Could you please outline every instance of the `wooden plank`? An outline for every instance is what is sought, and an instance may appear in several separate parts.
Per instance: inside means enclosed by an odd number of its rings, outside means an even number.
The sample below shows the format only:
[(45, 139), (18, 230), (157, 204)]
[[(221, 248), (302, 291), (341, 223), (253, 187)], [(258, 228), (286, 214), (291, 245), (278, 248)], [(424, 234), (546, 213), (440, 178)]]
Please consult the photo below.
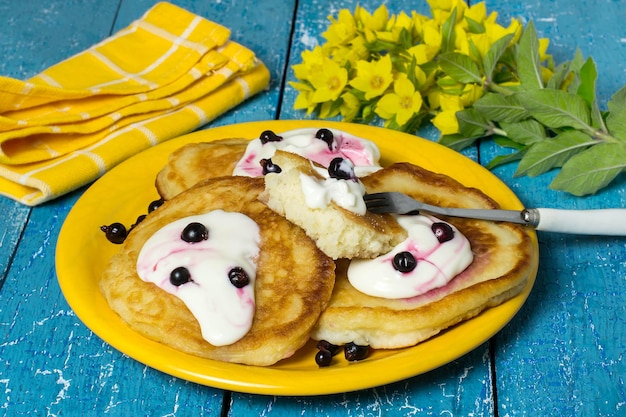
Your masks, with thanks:
[[(108, 7), (95, 0), (89, 0), (78, 5), (71, 5), (64, 2), (9, 2), (0, 3), (0, 24), (2, 31), (0, 38), (0, 50), (2, 57), (0, 61), (0, 75), (20, 79), (27, 79), (53, 64), (63, 60), (96, 42), (102, 37), (108, 35), (116, 9)], [(2, 196), (0, 196), (0, 240), (2, 251), (0, 255), (0, 289), (4, 280), (11, 258), (27, 220), (30, 209)], [(79, 14), (85, 17), (78, 18)]]
[[(79, 191), (33, 209), (27, 225), (23, 226), (30, 210), (4, 199), (1, 206), (20, 214), (7, 223), (7, 232), (2, 239), (5, 270), (14, 250), (4, 250), (4, 244), (15, 245), (23, 229), (24, 235), (12, 260), (1, 292), (0, 317), (0, 414), (17, 415), (29, 414), (68, 415), (174, 415), (181, 412), (191, 415), (220, 415), (222, 408), (222, 391), (187, 382), (146, 367), (112, 348), (97, 337), (78, 320), (65, 301), (57, 283), (54, 263), (56, 238), (65, 217), (83, 190)], [(22, 78), (32, 76), (46, 67), (88, 47), (138, 18), (156, 2), (124, 2), (117, 13), (117, 3), (94, 1), (78, 4), (52, 1), (43, 6), (24, 3), (1, 6), (0, 15), (9, 28), (9, 36), (0, 37), (3, 49), (9, 53), (1, 63), (2, 74)], [(177, 2), (189, 10), (224, 24), (233, 30), (233, 39), (254, 49), (265, 43), (261, 57), (273, 73), (273, 88), (218, 121), (223, 124), (275, 117), (282, 70), (290, 27), (288, 23), (278, 27), (272, 17), (283, 16), (282, 22), (290, 22), (290, 8), (266, 1), (259, 4), (267, 6), (265, 18), (258, 21), (259, 14), (226, 2)]]
[[(490, 368), (490, 356), (489, 343), (484, 345), (453, 362), (429, 373), (396, 383), (357, 392), (317, 397), (281, 397), (261, 396), (232, 393), (231, 415), (257, 415), (280, 416), (303, 415), (380, 415), (388, 416), (425, 415), (493, 415), (493, 409)], [(353, 11), (358, 3), (372, 14), (382, 3), (373, 0), (359, 1), (343, 1), (340, 6), (332, 0), (321, 0), (314, 2), (300, 2), (295, 22), (295, 27), (289, 62), (289, 66), (300, 63), (302, 51), (311, 49), (317, 44), (324, 42), (321, 34), (329, 26), (328, 15), (336, 17), (341, 7)], [(284, 91), (280, 119), (298, 119), (307, 118), (304, 112), (292, 109), (297, 93), (293, 88), (287, 86)], [(427, 3), (402, 0), (388, 5), (391, 14), (415, 10), (420, 14), (430, 15)], [(428, 128), (421, 131), (420, 135), (432, 140), (436, 139), (437, 131)], [(287, 74), (288, 80), (296, 81), (290, 68)], [(468, 156), (476, 155), (474, 150), (468, 150)]]
[(30, 212), (30, 208), (22, 205), (8, 198), (0, 197), (0, 213), (3, 213), (0, 217), (0, 248), (2, 248), (0, 255), (0, 292), (3, 284), (15, 251), (24, 228)]
[[(51, 343), (51, 350), (43, 350), (55, 335), (56, 322), (74, 320), (66, 307), (47, 309), (49, 284), (55, 285), (54, 260), (55, 235), (53, 228), (39, 224), (34, 216), (29, 219), (30, 209), (4, 197), (0, 197), (3, 216), (0, 225), (2, 232), (2, 278), (0, 312), (1, 337), (0, 342), (0, 383), (2, 390), (0, 397), (0, 409), (7, 415), (24, 415), (37, 410), (41, 415), (49, 412), (57, 399), (65, 395), (65, 379), (57, 370), (63, 369), (60, 365), (49, 368), (40, 366), (41, 362), (49, 360), (51, 353), (63, 364), (62, 356), (70, 353), (63, 351), (67, 344)], [(0, 63), (0, 75), (25, 79), (85, 48), (108, 35), (115, 10), (111, 10), (91, 0), (78, 6), (59, 2), (47, 2), (45, 6), (27, 2), (0, 5), (0, 19), (3, 29), (0, 45), (3, 57)], [(69, 206), (65, 206), (60, 216), (50, 209), (51, 204), (37, 210), (50, 221), (59, 223)], [(23, 238), (21, 233), (33, 246), (23, 244), (16, 252), (15, 245)], [(50, 290), (54, 299), (61, 297), (58, 288)], [(72, 325), (68, 325), (67, 332), (72, 333)], [(25, 227), (28, 219), (32, 227)]]
[(0, 39), (0, 50), (3, 58), (0, 62), (0, 75), (20, 79), (26, 79), (55, 64), (85, 49), (108, 35), (116, 12), (117, 2), (103, 2), (99, 0), (87, 0), (76, 4), (54, 0), (50, 1), (7, 2), (0, 3), (0, 22), (2, 26), (2, 35)]
[(455, 416), (484, 415), (492, 415), (492, 395), (491, 380), (487, 370), (489, 369), (489, 348), (487, 343), (480, 347), (451, 363), (428, 373), (384, 386), (353, 392), (331, 395), (307, 397), (303, 396), (288, 397), (252, 395), (233, 393), (230, 411), (233, 416), (256, 415), (273, 416), (316, 415), (333, 416), (353, 415), (364, 416), (384, 416), (447, 415)]
[[(625, 374), (626, 324), (624, 317), (626, 302), (626, 244), (622, 238), (576, 236), (539, 233), (540, 251), (540, 266), (535, 287), (522, 311), (495, 339), (498, 412), (502, 415), (525, 415), (531, 410), (534, 415), (623, 415), (626, 411), (626, 391), (623, 378)], [(596, 62), (599, 76), (597, 82), (598, 97), (604, 110), (611, 95), (626, 83), (626, 45), (624, 38), (623, 22), (626, 12), (620, 4), (611, 1), (569, 2), (560, 0), (544, 1), (507, 1), (487, 1), (488, 10), (499, 11), (499, 19), (504, 22), (513, 17), (522, 17), (526, 22), (532, 19), (540, 37), (548, 37), (551, 41), (549, 51), (558, 63), (571, 59), (577, 47), (585, 57), (592, 56)], [(626, 176), (598, 195), (581, 198), (548, 189), (555, 172), (533, 178), (513, 178), (515, 163), (495, 170), (496, 174), (512, 187), (527, 206), (544, 206), (562, 208), (581, 208), (626, 207)], [(489, 143), (480, 147), (481, 159), (485, 162), (501, 151)]]
[(219, 415), (221, 407), (221, 396), (219, 391), (209, 391), (203, 387), (182, 381), (149, 368), (115, 350), (96, 336), (80, 322), (67, 304), (59, 288), (55, 272), (54, 255), (56, 239), (66, 214), (81, 193), (77, 192), (45, 205), (45, 209), (34, 209), (2, 292), (2, 338), (0, 342), (0, 380), (3, 387), (0, 403), (9, 415), (25, 415), (31, 413), (37, 415), (101, 415), (105, 413), (113, 415), (173, 414), (180, 405), (199, 412), (210, 410)]

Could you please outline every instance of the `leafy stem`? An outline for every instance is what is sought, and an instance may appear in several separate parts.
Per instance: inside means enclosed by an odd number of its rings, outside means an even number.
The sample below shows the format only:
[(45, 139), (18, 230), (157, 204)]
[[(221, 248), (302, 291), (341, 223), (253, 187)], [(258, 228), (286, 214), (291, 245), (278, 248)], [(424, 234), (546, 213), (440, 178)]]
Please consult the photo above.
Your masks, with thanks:
[[(494, 138), (495, 144), (517, 150), (511, 154), (497, 156), (486, 166), (491, 169), (506, 163), (519, 162), (515, 175), (537, 176), (553, 169), (561, 170), (549, 187), (582, 196), (595, 193), (607, 185), (626, 169), (626, 87), (617, 92), (608, 103), (608, 112), (599, 111), (595, 84), (597, 76), (595, 64), (591, 58), (584, 60), (578, 50), (572, 61), (561, 64), (558, 68), (543, 68), (538, 50), (538, 41), (532, 21), (524, 31), (515, 49), (515, 63), (508, 62), (508, 68), (515, 68), (519, 83), (512, 88), (500, 85), (493, 80), (498, 73), (496, 68), (507, 66), (507, 57), (500, 45), (494, 45), (502, 62), (491, 62), (483, 67), (493, 69), (492, 73), (485, 74), (484, 95), (475, 102), (471, 108), (457, 113), (460, 133), (442, 137), (441, 142), (458, 150), (484, 138)], [(473, 67), (462, 68), (463, 60), (456, 59), (455, 74), (464, 74), (472, 71)], [(489, 61), (497, 54), (492, 52)]]
[(513, 93), (515, 92), (510, 89), (497, 84), (495, 82), (491, 82), (485, 81), (483, 85), (485, 90), (504, 95), (505, 96), (509, 96), (515, 94)]

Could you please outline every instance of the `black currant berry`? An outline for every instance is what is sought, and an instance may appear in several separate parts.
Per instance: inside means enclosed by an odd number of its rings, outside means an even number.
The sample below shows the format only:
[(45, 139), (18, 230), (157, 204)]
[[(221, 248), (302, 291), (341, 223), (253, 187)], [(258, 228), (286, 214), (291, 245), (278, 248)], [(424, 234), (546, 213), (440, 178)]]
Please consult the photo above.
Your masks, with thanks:
[(350, 160), (339, 157), (335, 157), (330, 163), (328, 169), (329, 177), (342, 180), (347, 180), (355, 178), (353, 167), (353, 165)]
[(436, 222), (432, 224), (431, 229), (437, 238), (440, 243), (444, 243), (454, 238), (454, 231), (450, 225), (446, 223), (442, 222)]
[(188, 269), (184, 267), (176, 267), (170, 274), (170, 283), (175, 286), (179, 286), (191, 281), (191, 277), (190, 273)]
[(201, 223), (196, 222), (192, 222), (187, 225), (183, 230), (181, 234), (181, 239), (189, 243), (196, 243), (208, 239), (209, 233), (208, 229)]
[(332, 361), (333, 355), (330, 351), (323, 349), (322, 349), (317, 352), (315, 356), (315, 360), (316, 364), (320, 367), (326, 367), (330, 365)]
[(151, 202), (148, 207), (148, 213), (150, 213), (160, 207), (164, 202), (164, 200), (163, 199), (159, 199)]
[(250, 279), (246, 272), (240, 267), (234, 267), (229, 271), (228, 275), (229, 281), (230, 279), (231, 284), (237, 288), (242, 288), (250, 283)]
[(350, 342), (345, 345), (344, 350), (345, 359), (349, 361), (357, 361), (365, 359), (369, 353), (369, 346), (358, 345), (352, 342)]
[(127, 235), (127, 231), (124, 225), (120, 223), (116, 222), (110, 225), (106, 226), (101, 226), (100, 229), (105, 233), (106, 237), (110, 242), (115, 244), (119, 244), (123, 243)]
[(333, 356), (339, 352), (340, 346), (332, 344), (329, 342), (325, 340), (320, 340), (316, 345), (316, 347), (320, 350), (326, 350), (330, 352)]
[(284, 139), (280, 136), (276, 135), (273, 131), (269, 130), (265, 130), (267, 131), (262, 132), (260, 136), (261, 144), (265, 144), (269, 142), (278, 142)]
[(282, 172), (282, 169), (277, 165), (273, 163), (271, 159), (267, 158), (269, 159), (262, 159), (260, 160), (260, 164), (262, 167), (262, 171), (263, 175), (265, 175), (269, 173), (278, 173)]
[(327, 144), (329, 150), (332, 151), (333, 149), (334, 134), (328, 129), (324, 128), (317, 130), (315, 137), (323, 141)]
[(407, 251), (403, 251), (396, 254), (393, 259), (392, 263), (394, 268), (400, 272), (404, 273), (413, 271), (417, 265), (417, 261), (411, 253)]
[(143, 215), (138, 216), (134, 224), (132, 224), (129, 230), (129, 232), (133, 229), (139, 224), (146, 218), (146, 216), (145, 214), (141, 214)]

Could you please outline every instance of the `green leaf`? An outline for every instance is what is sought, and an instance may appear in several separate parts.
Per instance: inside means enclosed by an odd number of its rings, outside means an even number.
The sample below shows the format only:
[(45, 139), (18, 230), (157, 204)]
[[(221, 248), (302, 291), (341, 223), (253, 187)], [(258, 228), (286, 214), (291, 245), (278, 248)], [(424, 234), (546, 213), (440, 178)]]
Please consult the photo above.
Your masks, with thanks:
[(456, 38), (455, 35), (455, 28), (457, 13), (456, 6), (451, 12), (448, 18), (444, 23), (442, 27), (442, 37), (441, 52), (443, 53), (451, 51), (454, 51)]
[(489, 81), (493, 81), (493, 73), (496, 67), (496, 65), (509, 45), (510, 42), (514, 34), (508, 34), (499, 39), (492, 44), (486, 54), (483, 60), (483, 65), (485, 77)]
[(622, 141), (626, 141), (626, 86), (624, 86), (612, 96), (607, 105), (610, 114), (607, 116), (606, 123), (608, 131), (616, 138)]
[(491, 130), (492, 126), (489, 122), (489, 120), (484, 117), (474, 108), (470, 108), (456, 112), (456, 116), (459, 126), (459, 131), (462, 136), (467, 137), (479, 137), (484, 136), (487, 132)]
[(595, 63), (592, 58), (588, 58), (581, 68), (579, 74), (580, 84), (576, 90), (576, 94), (584, 99), (591, 109), (591, 122), (592, 126), (604, 132), (608, 131), (607, 130), (601, 111), (600, 111), (596, 95), (596, 89), (597, 71)]
[(577, 94), (586, 101), (590, 107), (596, 98), (596, 82), (597, 72), (596, 67), (594, 61), (590, 58), (588, 58), (584, 65), (581, 68), (580, 73), (580, 78), (581, 82), (577, 90)]
[(444, 72), (456, 81), (462, 83), (477, 83), (482, 84), (482, 78), (478, 66), (471, 58), (466, 55), (454, 52), (449, 52), (439, 55), (438, 60), (439, 64)]
[(581, 83), (580, 74), (581, 69), (585, 63), (586, 60), (579, 49), (577, 49), (574, 57), (570, 63), (570, 70), (571, 72), (567, 79), (568, 83), (562, 87), (567, 87), (567, 91), (571, 93), (576, 93)]
[(506, 96), (494, 93), (487, 93), (474, 103), (474, 108), (482, 114), (485, 118), (498, 122), (515, 122), (529, 118), (530, 114), (526, 110), (515, 95)]
[(499, 62), (507, 67), (508, 67), (509, 71), (505, 71), (509, 74), (516, 70), (517, 66), (517, 53), (518, 49), (517, 44), (515, 48), (507, 48), (500, 57)]
[(525, 148), (525, 146), (524, 145), (514, 141), (509, 138), (505, 136), (498, 135), (494, 135), (493, 137), (494, 143), (495, 143), (499, 146), (507, 148), (513, 148), (511, 149), (521, 150)]
[(608, 107), (610, 111), (612, 111), (618, 107), (626, 108), (626, 86), (624, 86), (621, 88), (613, 95), (608, 103)]
[(419, 82), (418, 82), (416, 74), (415, 69), (417, 65), (415, 56), (411, 55), (411, 60), (405, 72), (407, 75), (408, 80), (415, 86), (419, 86)]
[(545, 127), (540, 123), (532, 119), (512, 123), (504, 122), (500, 122), (500, 127), (505, 131), (510, 139), (516, 142), (524, 145), (528, 145), (545, 140), (547, 136), (546, 135)]
[(520, 79), (523, 86), (528, 89), (539, 89), (543, 88), (543, 84), (539, 52), (539, 44), (533, 22), (531, 20), (524, 30), (518, 43), (517, 64), (517, 68)]
[(473, 61), (478, 63), (479, 71), (480, 71), (484, 72), (482, 68), (482, 62), (481, 53), (477, 46), (475, 45), (474, 41), (470, 38), (468, 41), (469, 56)]
[(412, 37), (410, 33), (407, 29), (403, 27), (400, 31), (398, 39), (399, 44), (400, 44), (402, 49), (406, 50), (412, 47), (413, 45), (413, 41)]
[(493, 158), (486, 166), (487, 169), (492, 169), (498, 166), (503, 165), (507, 163), (514, 162), (519, 160), (523, 157), (524, 151), (518, 151), (513, 153), (504, 155), (499, 155)]
[(532, 145), (519, 163), (515, 176), (519, 176), (526, 175), (532, 177), (542, 174), (556, 167), (561, 167), (574, 155), (582, 151), (596, 142), (589, 136), (578, 131), (573, 130), (569, 130), (552, 139), (541, 141)]
[(554, 72), (552, 76), (548, 81), (545, 88), (554, 89), (561, 89), (567, 77), (571, 70), (571, 62), (563, 62), (556, 67)]
[(626, 169), (626, 144), (622, 143), (600, 143), (576, 155), (563, 165), (562, 169), (552, 182), (549, 188), (565, 191), (577, 196), (581, 196), (595, 193), (602, 188), (606, 186), (622, 172)]
[(477, 34), (485, 33), (485, 25), (477, 21), (466, 16), (465, 15), (465, 20), (467, 23), (468, 30), (470, 33)]
[(515, 94), (521, 103), (536, 120), (550, 128), (572, 127), (576, 129), (591, 131), (592, 129), (589, 125), (590, 116), (588, 107), (585, 101), (577, 95), (560, 90), (544, 89), (539, 90), (529, 90)]
[(439, 143), (452, 149), (458, 151), (460, 151), (468, 147), (473, 145), (480, 137), (467, 137), (460, 134), (454, 134), (452, 135), (445, 135), (440, 138)]

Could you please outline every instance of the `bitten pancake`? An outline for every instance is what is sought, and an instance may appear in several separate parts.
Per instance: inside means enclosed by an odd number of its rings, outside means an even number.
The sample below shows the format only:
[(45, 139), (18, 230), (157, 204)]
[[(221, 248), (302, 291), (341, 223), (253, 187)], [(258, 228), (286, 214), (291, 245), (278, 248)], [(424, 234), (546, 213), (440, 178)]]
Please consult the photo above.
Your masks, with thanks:
[(244, 154), (249, 141), (245, 139), (233, 138), (208, 142), (187, 144), (171, 153), (166, 164), (161, 170), (156, 177), (155, 185), (159, 194), (163, 199), (167, 200), (184, 191), (201, 181), (206, 179), (231, 175), (236, 164)]
[[(223, 177), (208, 180), (173, 198), (153, 212), (130, 233), (118, 254), (113, 257), (101, 278), (100, 287), (109, 304), (132, 329), (147, 337), (186, 353), (218, 360), (255, 365), (269, 365), (290, 356), (309, 339), (310, 331), (328, 302), (334, 282), (334, 262), (321, 252), (302, 230), (268, 208), (257, 199), (264, 187), (262, 178)], [(198, 321), (182, 301), (151, 283), (144, 282), (137, 274), (136, 267), (138, 255), (143, 245), (156, 231), (178, 219), (222, 209), (220, 210), (245, 214), (259, 226), (260, 239), (255, 286), (256, 309), (251, 329), (244, 337), (229, 345), (213, 346), (203, 339)]]
[[(340, 192), (340, 198), (351, 197), (363, 204), (363, 213), (359, 214), (341, 206), (333, 200), (320, 207), (311, 207), (307, 202), (307, 193), (314, 194), (318, 191), (303, 190), (302, 176), (310, 178), (313, 184), (323, 184), (326, 179), (320, 175), (319, 170), (326, 171), (326, 169), (298, 155), (278, 150), (271, 159), (272, 163), (282, 170), (278, 173), (269, 173), (265, 175), (265, 190), (260, 197), (270, 208), (304, 229), (322, 251), (332, 258), (372, 258), (388, 251), (406, 238), (407, 233), (395, 220), (392, 215), (367, 212), (362, 199), (362, 193), (351, 195), (347, 192)], [(342, 180), (331, 178), (333, 185), (338, 185), (342, 191), (347, 190), (352, 179)], [(333, 193), (321, 185), (319, 193)]]
[[(336, 282), (330, 302), (313, 331), (313, 338), (341, 345), (350, 342), (375, 348), (400, 348), (414, 345), (457, 323), (475, 316), (486, 308), (497, 305), (519, 293), (524, 286), (532, 268), (531, 260), (533, 256), (530, 236), (523, 226), (468, 219), (441, 218), (457, 227), (470, 241), (474, 257), (471, 265), (446, 285), (409, 299), (387, 299), (367, 295), (356, 290), (346, 278), (347, 262), (338, 263)], [(478, 190), (467, 188), (449, 177), (437, 174), (407, 163), (398, 163), (361, 179), (369, 192), (401, 191), (427, 203), (451, 207), (496, 208), (498, 204)]]

